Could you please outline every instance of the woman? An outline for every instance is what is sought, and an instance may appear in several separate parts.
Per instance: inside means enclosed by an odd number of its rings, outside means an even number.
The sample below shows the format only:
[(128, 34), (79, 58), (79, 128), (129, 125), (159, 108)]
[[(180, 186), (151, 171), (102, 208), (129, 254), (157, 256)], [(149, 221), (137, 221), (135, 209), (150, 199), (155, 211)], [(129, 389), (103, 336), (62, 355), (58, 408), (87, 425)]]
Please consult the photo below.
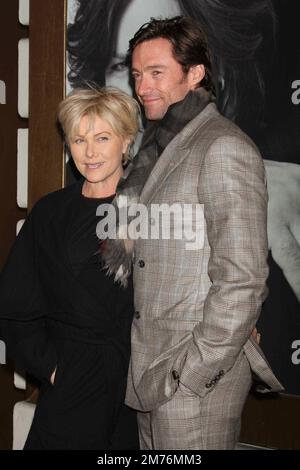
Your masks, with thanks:
[(129, 148), (138, 130), (138, 104), (119, 89), (75, 89), (60, 105), (58, 116), (76, 166), (83, 177), (78, 183), (48, 195), (40, 200), (32, 210), (22, 228), (1, 276), (0, 285), (0, 311), (2, 332), (9, 354), (23, 368), (42, 382), (41, 391), (34, 418), (25, 449), (125, 449), (138, 447), (135, 413), (123, 405), (130, 352), (130, 330), (133, 311), (132, 286), (131, 280), (126, 289), (118, 284), (104, 271), (99, 248), (100, 242), (96, 235), (96, 226), (99, 221), (95, 211), (102, 204), (110, 204), (123, 171), (123, 164), (127, 160)]

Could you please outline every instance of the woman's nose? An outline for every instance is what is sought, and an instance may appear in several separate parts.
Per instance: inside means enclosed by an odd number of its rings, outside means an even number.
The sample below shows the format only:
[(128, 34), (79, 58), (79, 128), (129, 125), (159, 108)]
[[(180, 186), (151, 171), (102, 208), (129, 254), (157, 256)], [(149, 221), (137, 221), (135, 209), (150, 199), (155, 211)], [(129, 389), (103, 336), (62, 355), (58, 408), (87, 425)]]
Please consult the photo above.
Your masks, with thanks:
[(95, 154), (94, 149), (94, 143), (92, 142), (87, 142), (86, 152), (86, 156), (90, 158), (92, 158), (94, 155)]

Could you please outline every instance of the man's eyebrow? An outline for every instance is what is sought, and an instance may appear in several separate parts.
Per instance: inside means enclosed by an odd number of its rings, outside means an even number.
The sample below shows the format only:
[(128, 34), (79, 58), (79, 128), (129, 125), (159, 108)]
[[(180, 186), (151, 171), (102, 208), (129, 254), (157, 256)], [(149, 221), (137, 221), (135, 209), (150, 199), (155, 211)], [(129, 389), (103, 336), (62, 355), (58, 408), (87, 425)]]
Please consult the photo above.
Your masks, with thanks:
[[(145, 66), (145, 70), (162, 69), (166, 69), (167, 67), (166, 65), (160, 64), (152, 64), (154, 65), (150, 65), (146, 67)], [(131, 71), (134, 72), (139, 72), (139, 70), (135, 68), (132, 68)]]

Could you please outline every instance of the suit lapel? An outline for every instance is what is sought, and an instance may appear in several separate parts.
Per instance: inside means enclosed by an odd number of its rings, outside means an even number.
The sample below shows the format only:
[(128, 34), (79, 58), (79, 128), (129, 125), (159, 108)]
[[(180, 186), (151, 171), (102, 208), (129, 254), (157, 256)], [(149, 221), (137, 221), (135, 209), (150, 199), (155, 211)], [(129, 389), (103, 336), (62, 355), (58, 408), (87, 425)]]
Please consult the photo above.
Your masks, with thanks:
[(163, 152), (154, 166), (145, 184), (140, 196), (140, 201), (142, 204), (146, 204), (150, 202), (172, 171), (174, 171), (190, 153), (190, 141), (196, 131), (198, 131), (212, 116), (216, 114), (216, 109), (213, 103), (207, 105), (205, 109), (189, 123), (182, 130), (169, 144)]
[(144, 204), (148, 203), (153, 198), (156, 193), (160, 188), (171, 172), (187, 157), (189, 153), (189, 149), (184, 148), (176, 147), (175, 143), (171, 142), (163, 152), (156, 163), (151, 172), (145, 184), (140, 197), (140, 202)]

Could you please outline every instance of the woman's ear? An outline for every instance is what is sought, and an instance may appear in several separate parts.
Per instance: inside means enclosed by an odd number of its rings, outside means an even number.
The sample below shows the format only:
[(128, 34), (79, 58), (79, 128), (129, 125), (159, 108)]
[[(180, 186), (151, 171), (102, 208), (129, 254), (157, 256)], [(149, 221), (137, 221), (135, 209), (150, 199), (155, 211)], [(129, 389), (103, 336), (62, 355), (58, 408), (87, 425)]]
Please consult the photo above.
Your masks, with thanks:
[(123, 140), (123, 149), (122, 153), (125, 154), (127, 153), (128, 149), (128, 148), (130, 145), (132, 141), (132, 139), (129, 135), (128, 137), (124, 137)]

